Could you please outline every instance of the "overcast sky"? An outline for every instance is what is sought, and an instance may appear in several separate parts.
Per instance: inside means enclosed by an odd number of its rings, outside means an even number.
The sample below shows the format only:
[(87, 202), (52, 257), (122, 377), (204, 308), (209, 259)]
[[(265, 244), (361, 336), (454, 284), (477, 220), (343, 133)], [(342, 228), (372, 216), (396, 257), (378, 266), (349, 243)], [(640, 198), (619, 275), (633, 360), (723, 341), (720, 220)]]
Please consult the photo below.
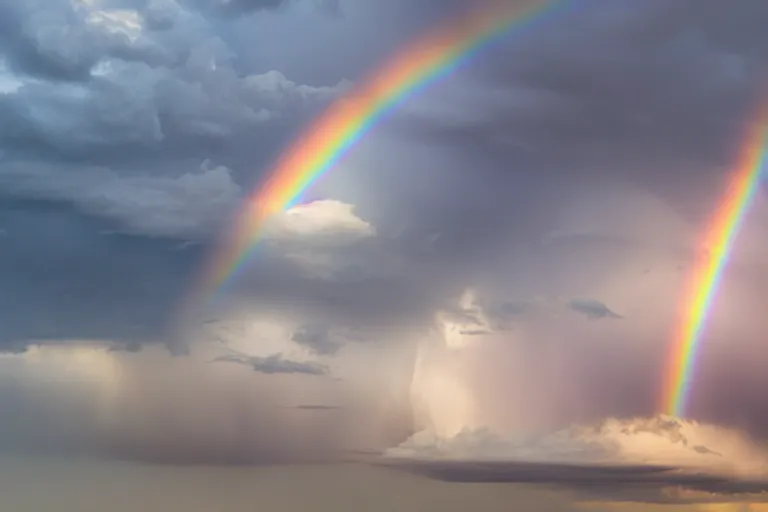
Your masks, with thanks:
[[(746, 129), (768, 89), (768, 10), (763, 0), (584, 1), (574, 10), (556, 4), (536, 30), (516, 30), (453, 75), (410, 100), (366, 138), (291, 211), (280, 215), (249, 264), (205, 311), (185, 311), (204, 260), (242, 202), (307, 122), (408, 40), (466, 8), (462, 1), (362, 0), (0, 0), (0, 351), (0, 411), (12, 411), (15, 420), (0, 425), (0, 446), (51, 449), (95, 448), (131, 458), (231, 462), (325, 455), (337, 447), (386, 449), (424, 427), (449, 437), (463, 428), (487, 428), (505, 434), (549, 431), (574, 422), (653, 415), (658, 409), (663, 364), (690, 268), (706, 251), (701, 237), (736, 160)], [(768, 204), (762, 190), (739, 238), (707, 331), (690, 411), (694, 418), (768, 436), (764, 340), (768, 278)]]

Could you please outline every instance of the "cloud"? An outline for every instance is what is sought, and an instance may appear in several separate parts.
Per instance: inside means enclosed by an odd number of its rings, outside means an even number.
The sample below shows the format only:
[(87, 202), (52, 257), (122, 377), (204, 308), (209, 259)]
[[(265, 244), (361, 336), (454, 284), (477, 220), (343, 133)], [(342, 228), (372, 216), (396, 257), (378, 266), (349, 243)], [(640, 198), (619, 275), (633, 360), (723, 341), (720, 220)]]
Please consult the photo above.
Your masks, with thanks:
[(295, 331), (292, 336), (291, 340), (301, 345), (307, 346), (313, 351), (320, 355), (331, 355), (337, 352), (342, 344), (332, 338), (327, 326), (319, 325), (305, 324)]
[[(213, 147), (237, 136), (238, 132), (270, 128), (270, 124), (281, 125), (280, 117), (301, 114), (302, 104), (310, 112), (335, 95), (334, 88), (314, 88), (293, 83), (276, 71), (242, 77), (224, 67), (208, 69), (206, 62), (218, 59), (215, 46), (202, 48), (184, 64), (186, 70), (171, 71), (166, 68), (152, 68), (142, 63), (114, 63), (105, 68), (104, 73), (88, 84), (67, 86), (48, 83), (32, 83), (0, 98), (1, 107), (14, 122), (0, 136), (16, 148), (9, 161), (22, 160), (3, 172), (14, 174), (22, 164), (34, 169), (25, 180), (31, 181), (51, 167), (31, 164), (25, 152), (36, 151), (41, 155), (81, 159), (86, 156), (109, 162), (111, 172), (130, 181), (137, 175), (149, 173), (145, 161), (130, 164), (130, 160), (147, 152), (168, 151), (193, 143), (202, 151), (182, 155), (182, 165), (189, 166), (190, 160), (199, 162), (206, 159), (206, 146), (211, 155)], [(124, 150), (129, 152), (125, 161), (111, 161)]]
[(436, 321), (446, 339), (464, 336), (480, 336), (512, 330), (516, 323), (525, 320), (526, 316), (542, 313), (544, 304), (537, 300), (506, 299), (490, 296), (479, 297), (476, 291), (471, 288), (466, 288), (458, 300), (458, 306), (448, 306), (436, 313)]
[(333, 17), (344, 17), (344, 10), (341, 4), (341, 0), (316, 0), (319, 9), (323, 11), (329, 15)]
[(265, 246), (274, 254), (292, 263), (309, 278), (334, 281), (347, 279), (352, 281), (387, 275), (392, 272), (392, 266), (397, 263), (394, 257), (389, 257), (376, 239), (376, 232), (372, 225), (358, 217), (353, 210), (355, 206), (332, 200), (321, 200), (294, 207), (276, 216), (265, 233)]
[(238, 16), (255, 11), (261, 10), (276, 9), (286, 4), (286, 0), (195, 0), (190, 3), (200, 9), (216, 15), (229, 16)]
[(91, 70), (103, 55), (126, 46), (127, 41), (95, 24), (90, 23), (87, 15), (74, 4), (62, 2), (53, 2), (42, 9), (42, 4), (34, 2), (21, 5), (11, 2), (3, 2), (0, 6), (2, 14), (2, 37), (0, 48), (11, 67), (17, 70), (46, 78), (62, 80), (84, 80), (88, 78)]
[(129, 342), (124, 344), (111, 347), (109, 350), (112, 352), (120, 352), (137, 353), (141, 351), (143, 347), (142, 343), (136, 342)]
[(607, 318), (616, 319), (622, 318), (622, 316), (617, 314), (609, 309), (606, 305), (599, 301), (592, 299), (577, 298), (568, 300), (567, 307), (576, 312), (583, 314), (591, 319)]
[(709, 473), (746, 478), (765, 478), (768, 473), (768, 451), (739, 431), (661, 416), (651, 418), (607, 419), (596, 425), (576, 426), (534, 439), (505, 438), (487, 430), (463, 431), (450, 438), (440, 438), (427, 431), (418, 433), (401, 445), (388, 451), (387, 456), (420, 459), (501, 461), (558, 464), (615, 465), (683, 468), (688, 471)]
[(306, 0), (302, 1), (276, 0), (184, 0), (185, 3), (209, 15), (226, 18), (233, 18), (250, 15), (260, 11), (287, 10), (296, 4), (309, 6), (312, 10), (331, 16), (341, 16), (343, 11), (339, 0)]
[[(144, 210), (145, 221), (126, 221), (133, 232), (155, 236), (199, 237), (213, 235), (222, 220), (222, 208), (190, 207), (175, 220), (168, 220), (177, 198), (190, 205), (200, 203), (202, 198), (184, 195), (199, 186), (209, 191), (208, 201), (227, 205), (223, 213), (228, 215), (242, 197), (243, 182), (250, 187), (254, 179), (235, 176), (232, 166), (258, 172), (270, 162), (272, 148), (348, 86), (342, 77), (335, 86), (299, 84), (274, 69), (246, 73), (236, 68), (232, 50), (216, 32), (218, 27), (204, 17), (173, 2), (143, 6), (119, 5), (115, 8), (86, 3), (70, 5), (58, 2), (42, 11), (34, 3), (24, 8), (7, 5), (19, 22), (5, 21), (30, 32), (29, 37), (56, 39), (48, 42), (29, 42), (39, 52), (54, 52), (33, 57), (67, 69), (40, 71), (33, 75), (17, 74), (18, 86), (0, 96), (0, 111), (10, 120), (0, 132), (4, 160), (0, 164), (1, 180), (17, 184), (4, 189), (3, 196), (43, 198), (70, 203), (94, 216), (125, 222), (129, 207)], [(12, 69), (44, 66), (26, 61), (33, 58), (19, 50), (6, 59)], [(162, 14), (171, 21), (162, 31), (145, 26), (146, 19)], [(179, 224), (179, 218), (192, 215), (195, 229)], [(263, 141), (261, 154), (253, 155), (254, 141)], [(16, 52), (18, 40), (8, 41), (7, 52)], [(74, 184), (88, 181), (83, 191)], [(202, 166), (199, 180), (193, 169)]]
[(266, 357), (250, 356), (239, 354), (227, 354), (215, 358), (212, 362), (229, 362), (247, 365), (257, 372), (268, 374), (295, 374), (318, 375), (326, 375), (328, 371), (327, 367), (313, 362), (302, 362), (286, 359), (280, 354), (274, 354)]
[(292, 407), (295, 409), (313, 411), (326, 411), (337, 410), (341, 408), (335, 405), (315, 404), (302, 404)]
[(18, 343), (3, 344), (1, 354), (12, 354), (10, 355), (19, 354), (23, 354), (29, 350), (28, 344), (16, 342)]
[(207, 235), (213, 227), (221, 224), (229, 215), (242, 194), (240, 187), (233, 182), (230, 170), (222, 166), (210, 166), (208, 162), (203, 162), (198, 171), (186, 172), (176, 177), (147, 175), (121, 176), (105, 168), (81, 168), (62, 173), (58, 167), (25, 164), (0, 167), (0, 181), (7, 193), (48, 200), (71, 202), (80, 210), (86, 213), (113, 220), (122, 232), (158, 236), (183, 237), (199, 237)]

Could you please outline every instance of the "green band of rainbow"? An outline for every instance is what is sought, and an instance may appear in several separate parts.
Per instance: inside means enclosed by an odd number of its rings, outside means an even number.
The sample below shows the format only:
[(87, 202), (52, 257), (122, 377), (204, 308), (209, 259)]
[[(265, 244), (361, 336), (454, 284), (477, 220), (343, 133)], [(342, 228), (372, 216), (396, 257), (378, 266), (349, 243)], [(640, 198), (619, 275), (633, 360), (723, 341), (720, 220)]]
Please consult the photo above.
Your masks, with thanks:
[(768, 144), (768, 105), (760, 113), (756, 122), (750, 128), (742, 149), (738, 163), (728, 183), (722, 199), (705, 233), (704, 242), (709, 251), (703, 259), (696, 264), (687, 288), (682, 311), (673, 334), (662, 391), (661, 407), (665, 413), (679, 417), (685, 416), (696, 367), (708, 318), (714, 305), (721, 278), (729, 260), (736, 237), (755, 196), (766, 161), (766, 148)]
[(303, 192), (332, 167), (366, 134), (385, 116), (419, 91), (451, 73), (485, 47), (508, 34), (510, 30), (536, 27), (536, 21), (545, 19), (551, 12), (559, 12), (573, 3), (569, 0), (549, 1), (533, 1), (508, 0), (494, 3), (492, 8), (480, 9), (442, 26), (408, 45), (347, 95), (332, 105), (281, 157), (263, 185), (247, 199), (232, 231), (204, 272), (201, 294), (214, 293), (243, 266), (262, 236), (265, 225), (271, 216), (286, 209), (299, 198)]

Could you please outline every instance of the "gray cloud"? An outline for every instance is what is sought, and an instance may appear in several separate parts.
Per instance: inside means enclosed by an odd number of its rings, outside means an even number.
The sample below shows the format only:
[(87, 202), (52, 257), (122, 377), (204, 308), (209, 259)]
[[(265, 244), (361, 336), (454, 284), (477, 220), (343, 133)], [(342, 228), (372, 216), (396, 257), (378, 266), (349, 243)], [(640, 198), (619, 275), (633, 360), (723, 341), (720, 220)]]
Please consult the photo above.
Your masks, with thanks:
[(574, 311), (583, 314), (591, 319), (607, 318), (614, 319), (621, 319), (622, 316), (614, 312), (601, 302), (594, 299), (576, 298), (568, 301), (567, 306)]
[[(206, 14), (227, 19), (256, 13), (260, 11), (279, 10), (286, 10), (297, 4), (301, 4), (302, 0), (183, 0), (183, 4), (188, 5)], [(342, 16), (343, 11), (339, 0), (303, 0), (303, 3), (310, 6), (320, 13), (335, 17)]]
[(2, 31), (1, 48), (6, 60), (14, 69), (35, 75), (60, 80), (86, 80), (90, 75), (91, 69), (103, 55), (102, 50), (111, 43), (117, 43), (119, 38), (113, 39), (90, 28), (83, 17), (79, 15), (74, 5), (62, 2), (49, 3), (44, 10), (41, 2), (33, 2), (22, 4), (11, 2), (3, 2), (0, 6), (0, 15)]
[(331, 355), (337, 352), (342, 344), (333, 339), (328, 327), (320, 324), (305, 324), (294, 332), (291, 339), (297, 343), (308, 347), (319, 355)]
[(135, 342), (128, 342), (122, 345), (114, 346), (109, 349), (111, 351), (118, 352), (137, 353), (141, 351), (143, 347), (141, 343), (133, 341)]
[(593, 498), (597, 496), (608, 498), (620, 496), (626, 499), (621, 490), (624, 486), (656, 489), (643, 497), (644, 504), (653, 503), (669, 504), (672, 500), (663, 490), (670, 487), (683, 488), (689, 491), (700, 491), (709, 495), (763, 494), (768, 486), (760, 480), (748, 481), (739, 478), (703, 475), (682, 475), (673, 467), (625, 466), (602, 466), (598, 468), (588, 465), (566, 464), (537, 464), (515, 462), (441, 461), (437, 460), (421, 461), (406, 461), (389, 462), (389, 467), (447, 482), (480, 483), (537, 483), (548, 484), (555, 483), (577, 492), (584, 492)]
[(325, 375), (329, 372), (328, 368), (324, 365), (313, 362), (304, 362), (296, 361), (284, 358), (282, 354), (274, 354), (265, 357), (251, 356), (239, 353), (232, 353), (216, 357), (212, 362), (226, 362), (246, 365), (255, 371), (266, 374), (288, 374)]
[[(449, 140), (477, 153), (487, 167), (498, 168), (500, 185), (532, 179), (520, 167), (561, 180), (566, 179), (559, 170), (566, 166), (581, 179), (631, 180), (665, 197), (688, 215), (702, 214), (691, 198), (716, 193), (723, 166), (727, 164), (743, 129), (743, 120), (754, 107), (765, 70), (764, 61), (755, 53), (762, 45), (749, 38), (736, 38), (728, 45), (719, 32), (749, 11), (757, 18), (765, 17), (764, 8), (748, 2), (742, 8), (723, 8), (719, 21), (702, 15), (697, 5), (684, 3), (698, 14), (691, 16), (659, 2), (616, 6), (604, 11), (584, 9), (567, 18), (550, 19), (551, 30), (541, 30), (512, 38), (475, 66), (465, 86), (444, 87), (445, 101), (454, 100), (453, 109), (422, 110), (421, 121), (403, 121), (404, 131), (421, 125), (423, 134), (433, 133), (436, 140)], [(738, 51), (732, 44), (741, 39)], [(482, 88), (484, 94), (472, 93)]]
[(336, 17), (344, 17), (344, 11), (341, 4), (341, 0), (316, 0), (318, 7), (325, 12), (331, 16)]
[(22, 342), (15, 342), (11, 343), (3, 344), (0, 349), (0, 353), (9, 354), (22, 354), (28, 351), (29, 349), (28, 345)]
[(249, 361), (254, 371), (271, 374), (285, 373), (290, 374), (327, 375), (328, 371), (327, 367), (318, 363), (291, 361), (293, 360), (284, 359), (279, 353), (271, 356), (260, 358), (251, 358)]
[(326, 411), (339, 410), (341, 407), (333, 405), (317, 404), (302, 404), (292, 407), (295, 409), (313, 411)]
[(285, 0), (195, 0), (188, 3), (202, 10), (216, 15), (229, 16), (238, 16), (255, 11), (273, 9), (286, 5), (289, 2)]

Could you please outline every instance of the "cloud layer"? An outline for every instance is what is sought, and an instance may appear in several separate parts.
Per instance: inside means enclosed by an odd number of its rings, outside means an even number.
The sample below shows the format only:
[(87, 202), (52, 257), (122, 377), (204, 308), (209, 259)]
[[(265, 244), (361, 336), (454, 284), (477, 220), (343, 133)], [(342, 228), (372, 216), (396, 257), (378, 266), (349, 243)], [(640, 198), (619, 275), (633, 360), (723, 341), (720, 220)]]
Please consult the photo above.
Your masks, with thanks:
[(459, 461), (468, 460), (588, 465), (669, 467), (682, 468), (689, 472), (702, 472), (742, 478), (763, 479), (768, 475), (768, 452), (764, 446), (757, 443), (738, 431), (662, 416), (621, 420), (609, 419), (592, 426), (576, 426), (537, 438), (505, 438), (487, 430), (463, 431), (450, 438), (440, 438), (426, 431), (417, 434), (396, 448), (387, 451), (388, 456), (398, 458)]

